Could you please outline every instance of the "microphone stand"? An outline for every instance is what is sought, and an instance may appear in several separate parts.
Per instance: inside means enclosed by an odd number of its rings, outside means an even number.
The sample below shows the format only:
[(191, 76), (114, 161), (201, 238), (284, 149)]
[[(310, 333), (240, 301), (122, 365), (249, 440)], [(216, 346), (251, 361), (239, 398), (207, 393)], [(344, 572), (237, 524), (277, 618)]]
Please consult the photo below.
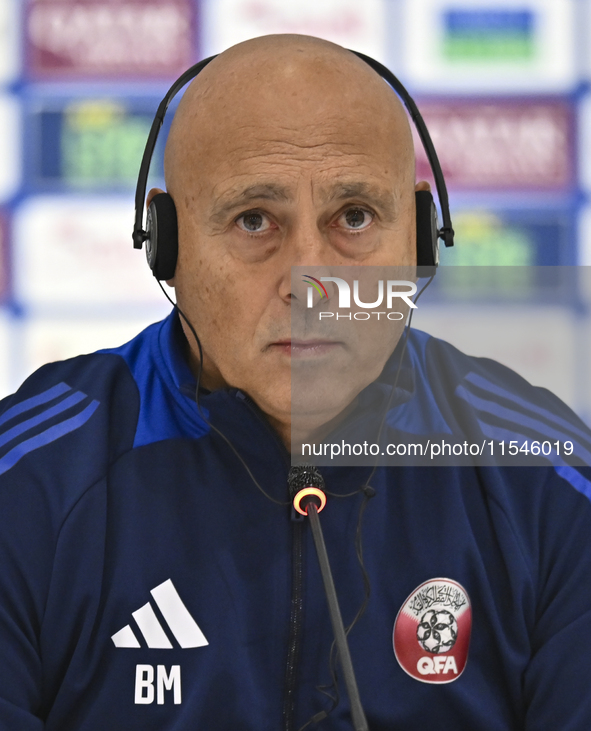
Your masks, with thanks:
[(369, 731), (364, 712), (361, 703), (345, 631), (333, 579), (316, 504), (311, 499), (306, 511), (309, 519), (318, 558), (329, 609), (333, 632), (339, 657), (350, 702), (353, 725), (356, 731)]
[(318, 558), (337, 650), (351, 707), (351, 714), (355, 731), (369, 731), (369, 729), (360, 698), (343, 622), (318, 513), (326, 504), (326, 497), (321, 489), (324, 485), (323, 478), (314, 467), (307, 465), (300, 467), (292, 467), (292, 472), (298, 469), (302, 473), (294, 479), (290, 479), (290, 488), (296, 480), (304, 487), (297, 492), (293, 498), (294, 506), (300, 513), (308, 516)]

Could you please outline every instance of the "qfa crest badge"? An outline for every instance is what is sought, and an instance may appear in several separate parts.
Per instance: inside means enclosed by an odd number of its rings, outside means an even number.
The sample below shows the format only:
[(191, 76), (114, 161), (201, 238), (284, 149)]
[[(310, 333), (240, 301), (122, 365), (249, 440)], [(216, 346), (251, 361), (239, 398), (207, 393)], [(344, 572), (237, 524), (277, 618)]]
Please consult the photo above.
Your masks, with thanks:
[(436, 578), (425, 582), (415, 589), (401, 607), (394, 624), (393, 643), (396, 659), (405, 672), (419, 681), (429, 683), (449, 683), (457, 679), (465, 669), (470, 642), (472, 618), (470, 599), (465, 589), (455, 581), (445, 578)]

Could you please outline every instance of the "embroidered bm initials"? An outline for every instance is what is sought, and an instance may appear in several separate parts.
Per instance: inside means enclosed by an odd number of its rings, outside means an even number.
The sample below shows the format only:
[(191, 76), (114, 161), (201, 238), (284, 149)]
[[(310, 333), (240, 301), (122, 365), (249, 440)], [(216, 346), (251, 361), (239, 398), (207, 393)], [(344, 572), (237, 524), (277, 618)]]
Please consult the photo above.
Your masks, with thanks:
[[(160, 705), (165, 704), (165, 691), (172, 691), (174, 704), (181, 704), (182, 700), (181, 689), (181, 669), (180, 665), (172, 665), (168, 674), (165, 665), (158, 665), (155, 670), (153, 666), (145, 664), (138, 664), (136, 667), (134, 704), (152, 704), (156, 696), (156, 703)], [(153, 682), (156, 674), (156, 683)]]

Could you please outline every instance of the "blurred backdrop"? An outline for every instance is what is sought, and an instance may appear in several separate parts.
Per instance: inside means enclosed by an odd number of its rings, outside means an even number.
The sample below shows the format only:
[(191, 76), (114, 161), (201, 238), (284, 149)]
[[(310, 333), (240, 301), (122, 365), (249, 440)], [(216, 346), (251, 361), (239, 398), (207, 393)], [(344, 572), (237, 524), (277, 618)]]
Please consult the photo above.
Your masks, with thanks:
[[(390, 67), (416, 97), (438, 150), (449, 188), (457, 247), (442, 254), (443, 265), (591, 265), (591, 0), (211, 0), (0, 0), (0, 397), (13, 390), (24, 377), (45, 362), (121, 343), (170, 309), (139, 252), (132, 249), (133, 192), (142, 151), (155, 109), (172, 80), (192, 63), (247, 38), (268, 33), (297, 32), (323, 37), (373, 56)], [(524, 367), (534, 382), (544, 380), (543, 372), (560, 370), (569, 386), (563, 396), (583, 415), (591, 414), (591, 403), (576, 401), (577, 383), (590, 381), (591, 359), (588, 307), (591, 296), (583, 287), (528, 313), (522, 334), (505, 339), (506, 362)], [(450, 293), (439, 287), (436, 307), (417, 324), (453, 338), (468, 352), (486, 353), (488, 337), (474, 338), (477, 328), (456, 319)], [(162, 139), (152, 164), (152, 184), (162, 184)], [(476, 324), (495, 317), (494, 310), (511, 304), (495, 301), (478, 313)], [(565, 343), (559, 347), (548, 337), (547, 324), (553, 317)], [(430, 177), (424, 155), (418, 145), (418, 177)]]

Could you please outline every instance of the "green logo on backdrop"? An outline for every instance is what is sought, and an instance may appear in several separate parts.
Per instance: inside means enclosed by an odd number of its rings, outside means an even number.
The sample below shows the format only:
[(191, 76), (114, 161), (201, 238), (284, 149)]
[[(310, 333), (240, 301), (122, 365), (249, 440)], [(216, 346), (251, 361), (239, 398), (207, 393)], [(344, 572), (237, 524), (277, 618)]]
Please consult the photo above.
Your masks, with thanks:
[(73, 103), (66, 107), (62, 129), (61, 144), (63, 177), (71, 186), (88, 187), (92, 185), (119, 184), (132, 185), (135, 181), (151, 122), (146, 118), (130, 115), (123, 106), (108, 100), (94, 100)]

